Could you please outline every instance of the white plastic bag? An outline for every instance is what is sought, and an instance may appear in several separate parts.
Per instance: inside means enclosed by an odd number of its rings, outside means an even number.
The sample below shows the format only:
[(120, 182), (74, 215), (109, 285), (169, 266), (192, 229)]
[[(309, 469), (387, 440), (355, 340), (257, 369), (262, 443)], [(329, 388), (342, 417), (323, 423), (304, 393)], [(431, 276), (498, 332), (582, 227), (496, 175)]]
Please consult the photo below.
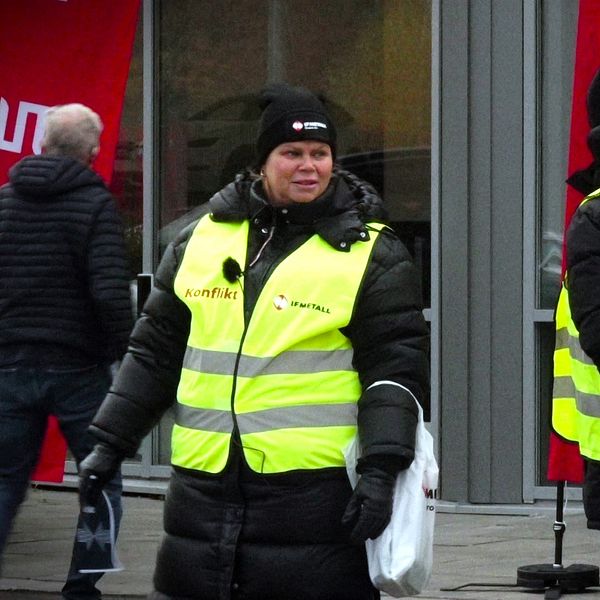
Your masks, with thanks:
[[(377, 589), (385, 592), (393, 597), (404, 597), (419, 594), (426, 586), (430, 578), (433, 561), (433, 545), (435, 514), (435, 501), (437, 490), (439, 469), (433, 451), (433, 440), (431, 434), (425, 428), (422, 409), (419, 405), (419, 417), (416, 434), (415, 459), (407, 470), (401, 471), (396, 480), (391, 521), (379, 537), (374, 540), (367, 540), (366, 545), (369, 573), (372, 583)], [(345, 451), (346, 464), (351, 485), (355, 486), (358, 480), (358, 476), (355, 471), (356, 461), (360, 455), (359, 440), (355, 438)]]

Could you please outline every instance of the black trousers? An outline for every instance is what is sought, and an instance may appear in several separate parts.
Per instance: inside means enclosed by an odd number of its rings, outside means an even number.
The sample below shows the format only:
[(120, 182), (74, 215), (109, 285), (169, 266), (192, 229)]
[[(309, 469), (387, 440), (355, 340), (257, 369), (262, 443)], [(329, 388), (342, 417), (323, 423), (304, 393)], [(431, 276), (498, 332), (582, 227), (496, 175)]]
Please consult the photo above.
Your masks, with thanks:
[(596, 529), (600, 530), (600, 463), (585, 459), (585, 476), (583, 488), (583, 501), (585, 513), (587, 520), (587, 525), (588, 529)]

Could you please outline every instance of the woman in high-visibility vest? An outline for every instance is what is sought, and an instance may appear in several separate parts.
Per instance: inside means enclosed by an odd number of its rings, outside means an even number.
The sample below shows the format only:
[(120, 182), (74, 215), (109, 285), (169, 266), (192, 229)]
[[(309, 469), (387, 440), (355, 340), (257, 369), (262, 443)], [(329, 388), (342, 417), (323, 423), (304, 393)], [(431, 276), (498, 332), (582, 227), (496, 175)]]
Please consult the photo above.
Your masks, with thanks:
[[(94, 502), (103, 483), (124, 457), (131, 456), (168, 407), (176, 406), (172, 440), (172, 474), (165, 505), (165, 537), (158, 553), (152, 599), (163, 600), (179, 598), (269, 600), (372, 600), (380, 596), (369, 580), (363, 541), (379, 536), (390, 519), (395, 475), (413, 460), (417, 405), (428, 393), (428, 330), (423, 317), (417, 276), (407, 250), (388, 226), (380, 198), (370, 185), (335, 166), (336, 130), (321, 100), (306, 90), (281, 84), (265, 89), (256, 150), (256, 169), (242, 173), (210, 200), (200, 218), (181, 232), (167, 248), (155, 277), (155, 286), (131, 337), (130, 347), (111, 390), (94, 421), (91, 431), (100, 442), (80, 467), (82, 502)], [(362, 478), (353, 492), (347, 479), (343, 450), (357, 434), (363, 451), (356, 467)]]

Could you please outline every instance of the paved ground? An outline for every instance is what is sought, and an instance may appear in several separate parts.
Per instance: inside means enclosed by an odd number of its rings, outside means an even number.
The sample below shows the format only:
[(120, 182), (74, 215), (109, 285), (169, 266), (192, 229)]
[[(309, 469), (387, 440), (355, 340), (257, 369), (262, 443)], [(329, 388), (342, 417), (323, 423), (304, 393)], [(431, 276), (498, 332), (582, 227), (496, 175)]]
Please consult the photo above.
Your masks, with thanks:
[[(517, 568), (525, 565), (550, 563), (554, 560), (553, 506), (549, 503), (526, 507), (465, 507), (443, 503), (437, 516), (434, 571), (429, 586), (418, 598), (456, 600), (543, 600), (545, 591), (532, 591), (516, 585)], [(77, 502), (75, 492), (43, 489), (33, 489), (18, 518), (5, 555), (3, 577), (0, 581), (0, 600), (47, 600), (61, 597), (59, 592), (68, 563)], [(124, 502), (125, 511), (118, 548), (119, 556), (125, 567), (123, 572), (106, 574), (101, 583), (105, 600), (136, 600), (145, 596), (150, 589), (155, 553), (161, 536), (162, 500), (148, 497), (125, 496)], [(572, 502), (566, 511), (567, 528), (563, 549), (563, 564), (583, 563), (595, 566), (600, 565), (600, 532), (586, 530), (581, 507)], [(600, 586), (577, 593), (562, 594), (566, 600), (600, 600)], [(484, 514), (476, 510), (495, 511), (511, 514)]]

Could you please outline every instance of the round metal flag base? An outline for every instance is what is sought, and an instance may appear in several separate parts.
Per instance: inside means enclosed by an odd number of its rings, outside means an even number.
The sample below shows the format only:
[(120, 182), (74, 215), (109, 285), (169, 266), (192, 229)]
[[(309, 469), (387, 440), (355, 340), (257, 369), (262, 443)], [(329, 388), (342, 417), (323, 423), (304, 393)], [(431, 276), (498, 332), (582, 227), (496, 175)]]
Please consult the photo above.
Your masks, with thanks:
[(529, 588), (542, 589), (549, 588), (558, 588), (564, 592), (579, 592), (588, 587), (598, 586), (600, 584), (599, 577), (599, 567), (594, 565), (582, 564), (573, 564), (567, 567), (559, 566), (555, 566), (552, 564), (533, 564), (524, 566), (517, 568), (517, 584)]

